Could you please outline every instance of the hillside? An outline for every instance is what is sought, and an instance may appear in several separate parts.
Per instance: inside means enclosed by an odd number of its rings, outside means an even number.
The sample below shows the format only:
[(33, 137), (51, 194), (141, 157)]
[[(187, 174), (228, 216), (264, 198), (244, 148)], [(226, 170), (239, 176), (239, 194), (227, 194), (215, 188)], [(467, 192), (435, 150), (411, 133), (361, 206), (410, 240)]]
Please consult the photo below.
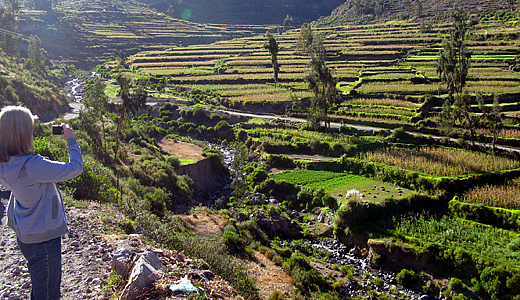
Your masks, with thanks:
[(0, 50), (0, 107), (21, 103), (39, 115), (41, 121), (48, 121), (55, 118), (60, 114), (68, 110), (67, 99), (65, 91), (61, 87), (62, 83), (60, 79), (59, 71), (46, 73), (45, 75), (40, 75), (27, 69), (18, 61), (14, 59)]
[(241, 37), (253, 36), (263, 33), (274, 25), (281, 26), (287, 14), (293, 16), (293, 25), (310, 22), (321, 16), (329, 15), (334, 8), (341, 3), (341, 0), (328, 1), (325, 5), (317, 1), (306, 2), (302, 5), (293, 0), (280, 1), (269, 4), (257, 1), (238, 2), (233, 0), (223, 1), (177, 1), (173, 3), (174, 13), (167, 15), (169, 4), (165, 2), (148, 1), (150, 5), (146, 3), (116, 0), (104, 1), (87, 1), (69, 0), (62, 2), (54, 8), (46, 10), (38, 10), (31, 7), (24, 7), (19, 26), (20, 32), (27, 37), (34, 34), (39, 36), (46, 50), (52, 59), (69, 61), (84, 69), (89, 68), (113, 56), (115, 52), (121, 52), (127, 55), (141, 51), (196, 44), (204, 44)]
[(147, 3), (161, 12), (165, 12), (171, 4), (175, 10), (174, 16), (178, 18), (182, 18), (199, 23), (249, 24), (274, 24), (281, 25), (286, 15), (292, 16), (295, 24), (301, 24), (305, 22), (310, 22), (322, 16), (329, 15), (332, 10), (342, 3), (342, 0), (331, 0), (327, 1), (313, 0), (302, 1), (294, 0), (265, 1), (255, 0), (244, 1), (232, 0), (186, 0), (182, 1), (166, 0), (161, 1), (147, 0), (141, 0), (141, 2)]
[(320, 19), (319, 23), (322, 25), (335, 25), (356, 22), (378, 22), (391, 19), (408, 19), (412, 18), (425, 19), (444, 19), (448, 11), (452, 8), (454, 3), (457, 2), (462, 6), (471, 14), (483, 14), (492, 12), (511, 11), (516, 10), (515, 0), (501, 0), (497, 1), (483, 0), (460, 1), (446, 0), (436, 0), (432, 1), (418, 0), (347, 0), (336, 8), (329, 17)]
[(238, 37), (250, 36), (265, 32), (265, 27), (250, 25), (233, 25), (199, 24), (169, 17), (143, 4), (125, 1), (73, 1), (63, 1), (58, 7), (48, 11), (25, 9), (19, 26), (21, 34), (27, 37), (31, 35), (38, 35), (50, 58), (73, 63), (84, 69), (90, 68), (113, 56), (115, 52), (121, 52), (126, 55), (145, 50), (152, 50), (157, 48), (174, 47), (181, 45), (200, 44), (232, 39)]

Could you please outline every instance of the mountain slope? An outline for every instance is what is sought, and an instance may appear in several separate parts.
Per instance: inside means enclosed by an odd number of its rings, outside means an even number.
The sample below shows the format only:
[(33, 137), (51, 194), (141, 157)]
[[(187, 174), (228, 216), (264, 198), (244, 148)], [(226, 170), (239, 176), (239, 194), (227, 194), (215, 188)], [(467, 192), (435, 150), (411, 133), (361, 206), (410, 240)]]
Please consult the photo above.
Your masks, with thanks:
[(494, 12), (513, 11), (517, 9), (516, 0), (500, 0), (496, 1), (488, 0), (474, 0), (464, 1), (442, 0), (348, 0), (333, 10), (330, 16), (320, 20), (320, 25), (334, 25), (355, 22), (375, 22), (384, 20), (417, 18), (424, 19), (428, 19), (443, 18), (448, 11), (457, 3), (465, 8), (471, 14), (478, 14)]
[(186, 0), (182, 1), (174, 0), (165, 0), (161, 1), (151, 0), (142, 0), (140, 1), (149, 4), (160, 12), (164, 12), (171, 6), (175, 10), (174, 17), (187, 19), (194, 22), (203, 23), (246, 24), (277, 24), (281, 25), (286, 15), (292, 16), (295, 24), (299, 25), (305, 22), (310, 22), (317, 19), (321, 16), (327, 16), (334, 9), (344, 1), (342, 0), (308, 0), (304, 1), (298, 0), (250, 0), (246, 1), (238, 0)]

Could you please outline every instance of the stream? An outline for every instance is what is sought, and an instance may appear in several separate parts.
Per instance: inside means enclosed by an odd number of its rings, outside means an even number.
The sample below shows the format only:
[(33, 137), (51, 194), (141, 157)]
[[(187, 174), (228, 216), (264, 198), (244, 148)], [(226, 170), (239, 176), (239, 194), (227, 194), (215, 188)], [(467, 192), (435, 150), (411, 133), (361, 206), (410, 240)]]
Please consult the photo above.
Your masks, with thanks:
[(363, 258), (360, 254), (335, 240), (328, 239), (324, 240), (304, 240), (307, 249), (316, 249), (328, 252), (327, 262), (331, 265), (343, 266), (344, 265), (351, 266), (352, 276), (349, 280), (345, 278), (345, 285), (339, 289), (339, 294), (341, 298), (361, 296), (370, 299), (371, 295), (366, 291), (369, 290), (384, 294), (393, 294), (396, 298), (401, 297), (406, 299), (435, 300), (440, 298), (428, 295), (421, 291), (406, 289), (399, 285), (396, 278), (396, 273), (383, 270), (376, 270), (371, 268), (367, 258)]

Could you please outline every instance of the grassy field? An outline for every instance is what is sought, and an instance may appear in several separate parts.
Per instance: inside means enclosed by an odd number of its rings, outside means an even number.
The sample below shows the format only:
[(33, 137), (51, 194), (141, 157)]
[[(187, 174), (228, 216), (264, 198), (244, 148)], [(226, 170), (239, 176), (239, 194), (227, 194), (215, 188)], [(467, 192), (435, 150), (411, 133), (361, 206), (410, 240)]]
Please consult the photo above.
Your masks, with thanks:
[(326, 171), (300, 170), (296, 170), (269, 175), (276, 180), (282, 180), (299, 185), (323, 190), (338, 200), (343, 200), (348, 191), (355, 189), (364, 195), (365, 201), (380, 202), (392, 197), (397, 198), (411, 193), (412, 191), (403, 188), (399, 188), (394, 185), (365, 177), (343, 173), (338, 173)]

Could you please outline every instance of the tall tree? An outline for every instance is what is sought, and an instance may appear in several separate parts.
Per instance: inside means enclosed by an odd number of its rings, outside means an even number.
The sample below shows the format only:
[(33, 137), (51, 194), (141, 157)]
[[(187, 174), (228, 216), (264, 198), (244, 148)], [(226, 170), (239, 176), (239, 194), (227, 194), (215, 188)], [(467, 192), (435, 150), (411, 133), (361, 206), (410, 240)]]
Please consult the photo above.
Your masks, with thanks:
[(28, 53), (29, 58), (25, 62), (25, 67), (30, 70), (42, 76), (46, 75), (45, 61), (44, 54), (44, 50), (41, 45), (41, 39), (36, 35), (31, 35), (29, 40)]
[(278, 81), (278, 77), (279, 71), (280, 68), (278, 63), (277, 56), (279, 49), (278, 44), (274, 37), (271, 33), (267, 32), (265, 35), (266, 40), (263, 47), (268, 50), (271, 56), (271, 61), (273, 68), (274, 72), (274, 76), (275, 88)]
[(464, 90), (466, 83), (470, 66), (471, 55), (466, 46), (466, 36), (469, 30), (474, 24), (470, 19), (468, 14), (462, 7), (455, 4), (450, 14), (453, 23), (449, 38), (443, 40), (443, 46), (439, 53), (439, 58), (437, 64), (437, 72), (441, 81), (446, 84), (449, 91), (449, 96), (447, 100), (455, 105), (454, 112), (455, 116), (468, 131), (473, 147), (475, 146), (475, 128), (478, 122), (478, 118), (472, 112), (472, 102), (473, 98)]
[(314, 44), (315, 36), (310, 24), (306, 23), (304, 23), (301, 27), (297, 40), (297, 49), (305, 53), (309, 53), (313, 44)]
[(483, 96), (479, 93), (477, 96), (477, 101), (482, 112), (482, 119), (485, 126), (491, 131), (492, 137), (492, 150), (496, 155), (496, 144), (498, 140), (499, 135), (502, 130), (503, 126), (503, 118), (501, 112), (499, 100), (495, 94), (492, 108), (485, 107), (484, 102)]
[(288, 31), (290, 27), (292, 22), (293, 22), (293, 18), (291, 16), (287, 15), (283, 22), (283, 30), (284, 32)]
[(19, 12), (19, 4), (18, 0), (8, 0), (3, 2), (3, 5), (0, 5), (0, 28), (3, 29), (0, 35), (0, 46), (3, 51), (8, 54), (15, 57), (18, 53), (19, 38), (18, 37), (18, 23), (17, 16)]
[(101, 129), (102, 137), (101, 142), (104, 152), (105, 156), (107, 155), (106, 138), (106, 132), (105, 127), (104, 116), (108, 109), (108, 97), (105, 93), (106, 84), (99, 77), (93, 85), (89, 86), (86, 93), (86, 96), (83, 101), (84, 105), (88, 108), (90, 108), (89, 112), (95, 117), (95, 122), (101, 124), (102, 130)]
[(117, 124), (116, 143), (114, 151), (115, 159), (116, 161), (119, 154), (119, 145), (120, 141), (123, 137), (123, 129), (128, 118), (135, 117), (140, 108), (144, 108), (146, 105), (147, 94), (145, 88), (145, 82), (142, 80), (138, 81), (137, 86), (133, 86), (130, 78), (120, 74), (115, 78), (120, 88), (118, 95), (121, 99), (121, 103), (119, 106), (119, 116)]
[(326, 50), (320, 37), (317, 38), (313, 38), (313, 42), (309, 48), (310, 60), (309, 64), (310, 70), (305, 80), (308, 84), (308, 88), (314, 95), (311, 100), (311, 106), (308, 112), (308, 123), (310, 127), (316, 130), (321, 127), (322, 122), (324, 122), (326, 130), (330, 125), (330, 121), (328, 118), (329, 108), (339, 101), (339, 92), (336, 87), (337, 82), (333, 76), (332, 71), (326, 64)]
[(236, 143), (233, 147), (234, 153), (234, 157), (232, 163), (231, 162), (232, 180), (231, 187), (233, 196), (237, 198), (242, 198), (245, 192), (247, 187), (246, 180), (246, 173), (245, 169), (247, 165), (248, 153), (248, 149), (246, 145), (242, 143)]
[(449, 38), (443, 40), (442, 48), (439, 53), (439, 58), (437, 64), (437, 72), (439, 75), (441, 82), (445, 83), (450, 93), (450, 98), (455, 94), (461, 94), (466, 83), (468, 72), (470, 65), (471, 55), (466, 46), (466, 35), (472, 24), (466, 11), (461, 7), (455, 4), (450, 14), (453, 23)]
[(166, 12), (166, 16), (167, 15), (171, 17), (174, 17), (175, 10), (173, 6), (174, 5), (170, 5)]

